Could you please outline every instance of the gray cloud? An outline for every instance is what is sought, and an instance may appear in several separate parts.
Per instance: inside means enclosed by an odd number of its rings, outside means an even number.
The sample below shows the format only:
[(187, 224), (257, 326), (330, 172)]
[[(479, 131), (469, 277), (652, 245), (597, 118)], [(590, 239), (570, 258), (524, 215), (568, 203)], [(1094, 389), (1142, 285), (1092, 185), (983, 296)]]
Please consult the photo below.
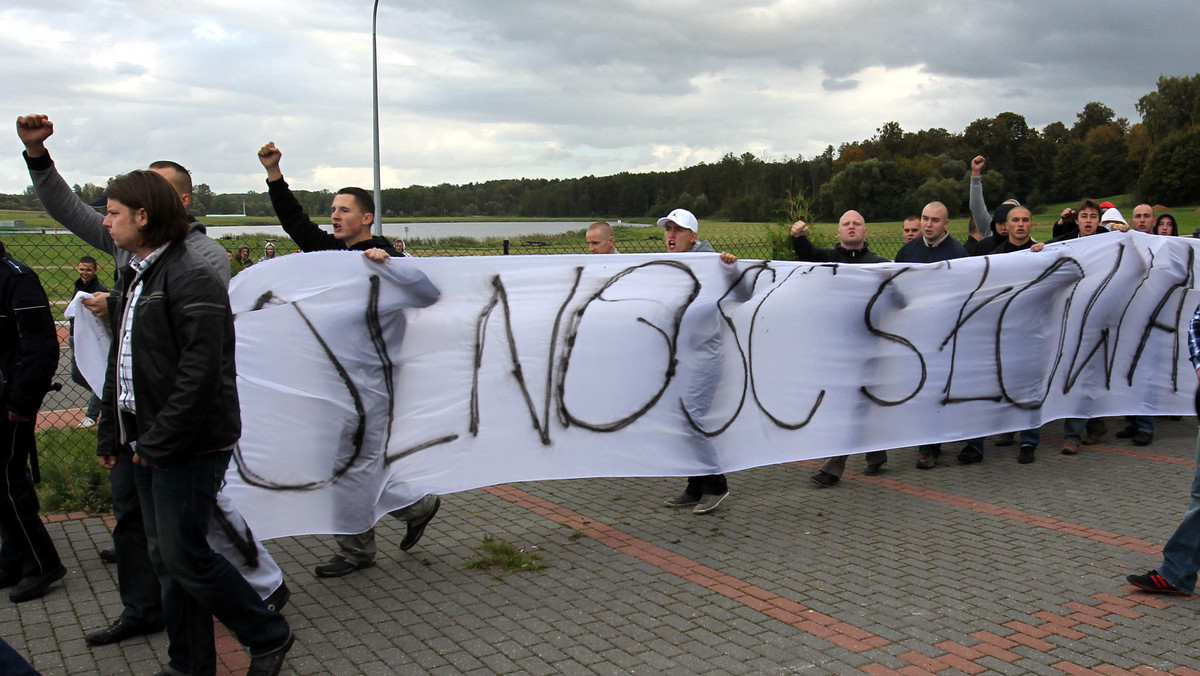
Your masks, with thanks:
[[(1136, 122), (1135, 100), (1153, 89), (1158, 76), (1200, 73), (1200, 55), (1191, 45), (1191, 34), (1200, 21), (1200, 4), (1171, 0), (1146, 7), (1112, 0), (992, 3), (764, 0), (678, 3), (608, 0), (496, 2), (447, 0), (437, 3), (383, 2), (379, 14), (381, 125), (388, 185), (472, 181), (521, 176), (558, 177), (670, 168), (750, 150), (778, 157), (817, 154), (827, 145), (867, 138), (884, 122), (895, 120), (907, 131), (940, 126), (957, 132), (973, 120), (1012, 109), (1038, 127), (1059, 119), (1070, 124), (1085, 102), (1099, 100)], [(280, 143), (292, 184), (310, 188), (371, 180), (370, 11), (360, 0), (268, 0), (238, 5), (212, 0), (173, 5), (135, 0), (78, 4), (60, 0), (12, 0), (0, 12), (10, 37), (0, 45), (1, 77), (9, 117), (38, 110), (52, 114), (57, 130), (50, 146), (69, 181), (97, 181), (160, 157), (175, 157), (216, 190), (264, 189), (254, 151), (268, 139)], [(0, 192), (20, 192), (29, 180), (16, 154), (0, 167)]]

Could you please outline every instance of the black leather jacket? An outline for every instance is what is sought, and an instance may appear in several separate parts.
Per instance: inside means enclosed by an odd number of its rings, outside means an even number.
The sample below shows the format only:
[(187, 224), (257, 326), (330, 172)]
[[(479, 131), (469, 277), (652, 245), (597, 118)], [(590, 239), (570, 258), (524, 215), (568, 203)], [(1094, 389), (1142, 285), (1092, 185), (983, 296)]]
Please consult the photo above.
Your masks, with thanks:
[(128, 414), (117, 415), (116, 390), (116, 365), (123, 324), (122, 317), (134, 272), (128, 265), (120, 270), (117, 284), (108, 300), (113, 339), (103, 399), (98, 448), (98, 455), (115, 455), (126, 448), (123, 444), (136, 440), (137, 453), (159, 469), (183, 466), (195, 455), (230, 449), (240, 436), (240, 415), (236, 382), (234, 325), (225, 288), (202, 257), (189, 250), (185, 241), (169, 245), (141, 276), (142, 290), (133, 309), (132, 356), (136, 424)]

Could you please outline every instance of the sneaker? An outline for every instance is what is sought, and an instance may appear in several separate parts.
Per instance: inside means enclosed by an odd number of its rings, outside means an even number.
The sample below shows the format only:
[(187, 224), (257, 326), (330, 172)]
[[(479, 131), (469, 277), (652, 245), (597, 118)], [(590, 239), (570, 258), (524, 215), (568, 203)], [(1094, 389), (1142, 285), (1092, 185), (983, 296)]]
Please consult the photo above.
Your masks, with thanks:
[(1028, 445), (1024, 445), (1020, 447), (1017, 459), (1020, 464), (1029, 464), (1035, 462), (1035, 456), (1036, 446)]
[(923, 451), (918, 454), (916, 465), (917, 469), (930, 469), (936, 467), (936, 458), (931, 452)]
[(840, 479), (839, 477), (830, 473), (823, 471), (818, 471), (818, 472), (810, 476), (810, 481), (820, 487), (831, 487), (838, 483)]
[(1145, 574), (1139, 575), (1131, 575), (1127, 576), (1127, 582), (1144, 591), (1155, 593), (1159, 593), (1182, 596), (1191, 596), (1187, 592), (1183, 592), (1165, 580), (1157, 570), (1151, 570)]
[(1079, 442), (1067, 440), (1064, 444), (1062, 450), (1062, 454), (1069, 455), (1073, 455), (1078, 454), (1079, 450)]
[(1120, 431), (1115, 434), (1115, 437), (1121, 439), (1131, 439), (1136, 435), (1138, 430), (1133, 425), (1128, 425)]
[(85, 416), (76, 427), (81, 428), (90, 428), (96, 426), (96, 420), (91, 417), (87, 417)]
[(1099, 423), (1098, 427), (1094, 431), (1086, 433), (1082, 441), (1083, 445), (1092, 445), (1098, 443), (1108, 432), (1107, 426), (1103, 423)]
[(682, 507), (693, 506), (700, 502), (700, 498), (694, 497), (685, 491), (674, 498), (664, 500), (664, 505), (671, 507)]
[(9, 598), (14, 603), (19, 603), (39, 598), (45, 595), (52, 584), (65, 576), (67, 571), (61, 564), (59, 566), (39, 576), (24, 577), (9, 591)]
[(334, 555), (327, 563), (319, 565), (315, 568), (315, 574), (319, 577), (328, 578), (341, 577), (349, 574), (375, 565), (374, 561), (363, 563), (355, 563), (350, 561), (339, 555)]
[(407, 522), (406, 533), (400, 544), (401, 551), (407, 551), (416, 545), (421, 538), (427, 526), (437, 513), (440, 507), (440, 497), (435, 496), (435, 501), (433, 507), (427, 514), (420, 518)]
[(997, 435), (993, 444), (998, 447), (1004, 447), (1014, 445), (1015, 433), (1011, 432)]
[(982, 461), (984, 456), (981, 451), (970, 446), (965, 446), (960, 452), (957, 457), (957, 461), (961, 464), (974, 464)]
[(874, 463), (867, 464), (864, 470), (864, 474), (872, 476), (879, 474), (883, 465), (887, 462), (885, 460), (884, 462)]
[(1132, 438), (1132, 444), (1139, 446), (1146, 446), (1152, 443), (1154, 435), (1146, 432), (1138, 431)]
[(703, 495), (693, 509), (693, 513), (698, 514), (707, 514), (713, 512), (729, 493), (727, 491), (721, 494), (707, 494)]

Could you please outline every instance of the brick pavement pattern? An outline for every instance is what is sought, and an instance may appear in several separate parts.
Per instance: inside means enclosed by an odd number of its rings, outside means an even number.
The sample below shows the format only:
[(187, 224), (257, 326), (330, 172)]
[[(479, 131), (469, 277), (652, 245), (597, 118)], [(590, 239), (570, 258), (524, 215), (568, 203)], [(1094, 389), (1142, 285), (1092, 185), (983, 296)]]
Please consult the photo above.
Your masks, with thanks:
[[(1059, 454), (1061, 422), (1048, 423), (1036, 463), (1017, 465), (1014, 448), (987, 447), (983, 464), (958, 466), (951, 451), (934, 471), (916, 471), (914, 448), (896, 452), (878, 477), (849, 471), (834, 489), (818, 489), (807, 481), (815, 462), (792, 463), (731, 474), (732, 494), (716, 513), (702, 517), (658, 505), (678, 487), (675, 479), (603, 479), (502, 485), (449, 496), (420, 545), (407, 554), (398, 550), (403, 534), (386, 518), (378, 524), (379, 565), (344, 578), (317, 579), (310, 570), (330, 555), (327, 537), (282, 538), (269, 544), (294, 593), (285, 612), (298, 636), (284, 674), (680, 674), (1161, 674), (1200, 676), (1200, 598), (1157, 598), (1124, 584), (1124, 575), (1154, 568), (1188, 501), (1198, 421), (1188, 418), (1160, 421), (1155, 444), (1141, 449), (1111, 437), (1073, 457)], [(100, 562), (97, 551), (109, 543), (110, 518), (71, 513), (46, 518), (70, 573), (45, 598), (16, 606), (0, 602), (0, 634), (45, 674), (153, 674), (166, 662), (164, 634), (91, 649), (84, 632), (106, 625), (120, 612), (113, 568)], [(548, 567), (541, 572), (500, 575), (465, 568), (486, 535), (539, 553)], [(229, 635), (220, 631), (221, 674), (243, 674), (249, 659)]]

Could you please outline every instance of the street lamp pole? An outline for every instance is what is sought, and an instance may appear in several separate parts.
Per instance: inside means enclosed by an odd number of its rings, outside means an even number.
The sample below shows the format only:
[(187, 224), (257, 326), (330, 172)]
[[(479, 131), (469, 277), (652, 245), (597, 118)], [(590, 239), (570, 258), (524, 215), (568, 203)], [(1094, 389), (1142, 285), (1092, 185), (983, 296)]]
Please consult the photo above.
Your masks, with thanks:
[(377, 48), (377, 19), (379, 0), (375, 0), (374, 4), (372, 26), (372, 73), (373, 95), (373, 139), (374, 161), (374, 186), (375, 216), (372, 228), (373, 235), (383, 236), (383, 208), (381, 196), (381, 181), (380, 158), (379, 123), (378, 65)]

